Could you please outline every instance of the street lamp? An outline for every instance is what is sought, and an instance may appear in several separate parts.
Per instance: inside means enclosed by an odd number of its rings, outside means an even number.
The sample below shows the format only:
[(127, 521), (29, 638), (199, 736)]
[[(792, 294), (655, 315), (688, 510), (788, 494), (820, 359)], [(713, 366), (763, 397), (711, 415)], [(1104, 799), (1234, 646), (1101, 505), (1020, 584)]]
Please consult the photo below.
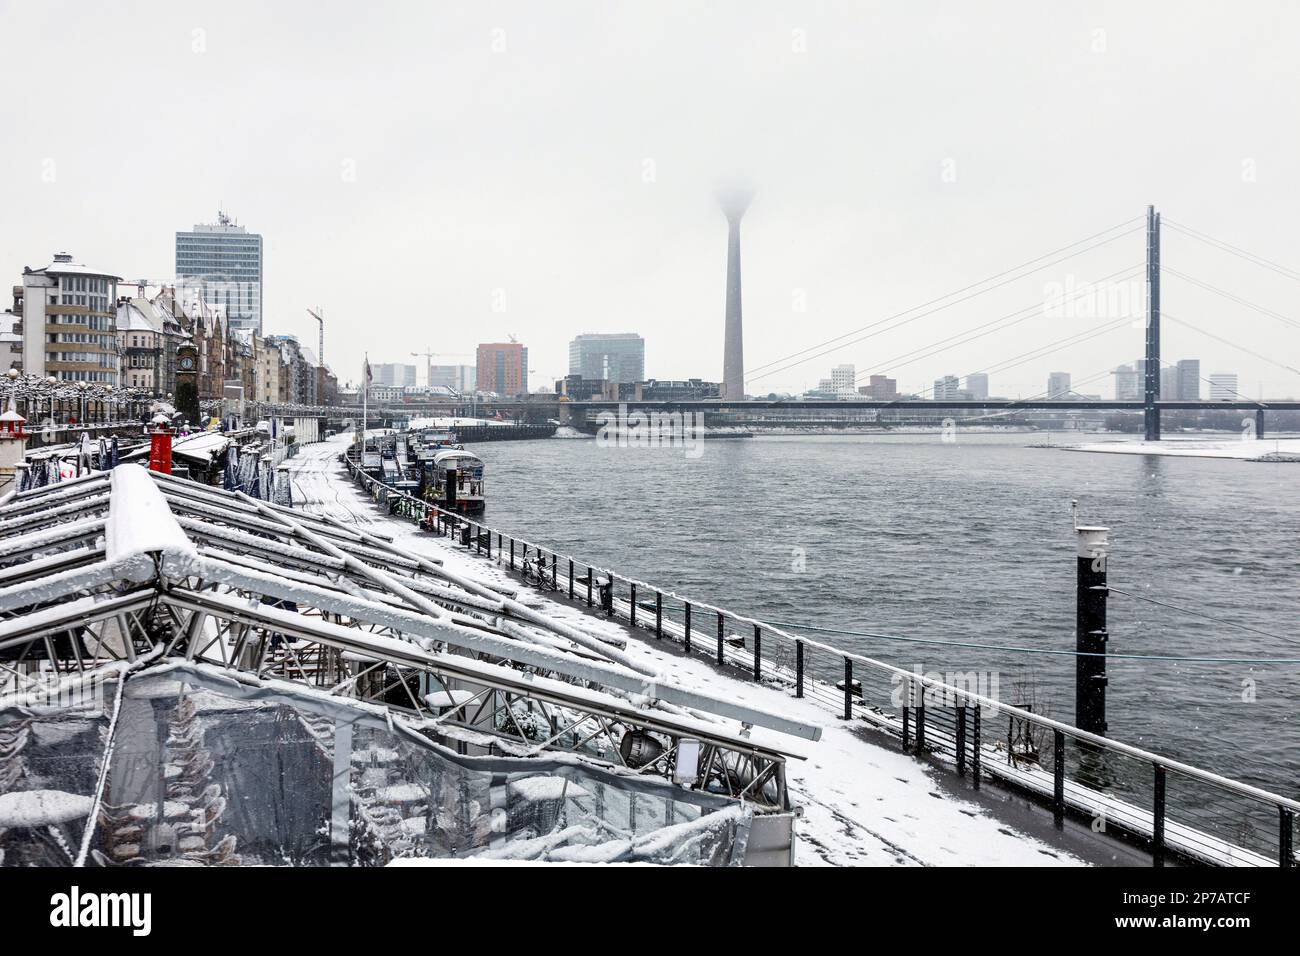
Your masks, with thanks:
[(50, 429), (53, 430), (55, 426), (55, 389), (58, 383), (58, 379), (54, 376), (50, 374), (45, 381), (50, 391)]

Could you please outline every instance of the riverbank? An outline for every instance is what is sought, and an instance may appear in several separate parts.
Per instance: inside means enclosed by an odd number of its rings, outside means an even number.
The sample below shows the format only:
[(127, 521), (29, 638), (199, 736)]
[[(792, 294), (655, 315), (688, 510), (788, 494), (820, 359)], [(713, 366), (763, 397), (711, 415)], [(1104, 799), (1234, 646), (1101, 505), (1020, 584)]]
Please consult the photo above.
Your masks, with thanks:
[(558, 619), (582, 624), (586, 629), (606, 629), (628, 639), (628, 650), (674, 681), (825, 726), (824, 739), (807, 747), (808, 760), (792, 762), (787, 772), (796, 803), (803, 807), (799, 863), (818, 865), (1081, 865), (1088, 852), (1086, 841), (1053, 831), (1049, 814), (987, 790), (978, 796), (956, 790), (957, 778), (870, 741), (864, 728), (849, 729), (810, 700), (797, 700), (779, 689), (743, 682), (730, 677), (699, 658), (680, 655), (674, 645), (646, 640), (646, 633), (588, 616), (581, 610), (521, 585), (496, 564), (473, 558), (447, 541), (418, 531), (410, 522), (385, 516), (347, 477), (336, 460), (348, 440), (345, 436), (310, 446), (287, 464), (292, 474), (295, 506), (384, 532), (409, 551), (439, 558), (458, 571), (493, 585), (518, 589), (521, 598)]

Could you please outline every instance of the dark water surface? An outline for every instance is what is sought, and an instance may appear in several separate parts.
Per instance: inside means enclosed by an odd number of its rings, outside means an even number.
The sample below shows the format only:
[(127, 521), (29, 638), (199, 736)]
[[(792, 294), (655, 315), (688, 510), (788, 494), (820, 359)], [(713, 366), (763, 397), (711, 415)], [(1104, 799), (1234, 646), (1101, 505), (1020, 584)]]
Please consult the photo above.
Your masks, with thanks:
[[(1038, 438), (1024, 435), (962, 435), (955, 444), (923, 436), (808, 436), (708, 442), (697, 459), (678, 449), (601, 448), (592, 439), (513, 442), (479, 446), (487, 464), (490, 525), (677, 592), (762, 618), (937, 639), (1064, 649), (1074, 648), (1075, 547), (1069, 502), (1078, 497), (1083, 522), (1111, 527), (1110, 584), (1275, 635), (1265, 636), (1118, 595), (1109, 604), (1112, 653), (1300, 659), (1300, 465), (1071, 452), (1025, 446)], [(1295, 797), (1300, 776), (1300, 666), (1115, 661), (1109, 663), (1109, 735)], [(1073, 722), (1073, 658), (909, 644), (848, 636), (816, 635), (819, 639), (907, 667), (996, 670), (1002, 699), (1014, 703), (1031, 692), (1038, 711)]]

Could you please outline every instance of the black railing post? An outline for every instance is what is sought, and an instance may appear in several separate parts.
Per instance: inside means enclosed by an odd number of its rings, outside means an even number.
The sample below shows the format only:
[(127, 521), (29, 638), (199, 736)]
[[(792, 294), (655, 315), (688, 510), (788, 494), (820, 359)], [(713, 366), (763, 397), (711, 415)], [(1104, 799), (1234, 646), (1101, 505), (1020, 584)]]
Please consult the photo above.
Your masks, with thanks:
[(966, 764), (966, 750), (965, 746), (966, 728), (966, 707), (964, 703), (956, 708), (956, 738), (955, 743), (957, 770), (960, 776), (965, 776)]
[(571, 557), (568, 561), (568, 596), (571, 601), (574, 597), (574, 563)]
[(594, 572), (592, 567), (588, 566), (585, 579), (587, 595), (586, 602), (589, 607), (593, 606), (593, 586)]
[(557, 555), (553, 553), (551, 561), (551, 584), (552, 590), (558, 590), (557, 571), (557, 564), (558, 560)]
[(921, 684), (919, 690), (920, 691), (915, 710), (916, 725), (915, 732), (915, 752), (919, 755), (923, 754), (925, 742), (926, 721), (925, 716), (924, 695), (926, 690), (925, 685)]
[(756, 682), (761, 679), (761, 630), (759, 625), (754, 624), (753, 672), (753, 677)]
[(684, 650), (688, 655), (691, 650), (691, 606), (690, 602), (684, 602)]
[(1164, 766), (1157, 764), (1154, 769), (1153, 822), (1152, 852), (1153, 856), (1153, 866), (1160, 867), (1164, 866), (1166, 793), (1166, 770)]
[(978, 790), (980, 786), (981, 768), (981, 706), (977, 703), (974, 708), (972, 727), (972, 759), (971, 763), (972, 773), (972, 782), (974, 789)]
[(515, 539), (512, 537), (510, 541), (510, 552), (509, 565), (512, 572), (515, 568)]
[(1054, 729), (1054, 764), (1053, 773), (1054, 779), (1053, 802), (1054, 819), (1058, 827), (1063, 824), (1065, 809), (1064, 784), (1065, 780), (1065, 744), (1064, 733), (1058, 729)]
[[(489, 530), (487, 534), (487, 557), (490, 561), (492, 557), (492, 532)], [(500, 542), (498, 539), (498, 554), (500, 550)]]
[(632, 626), (636, 626), (637, 614), (637, 587), (635, 582), (630, 582), (630, 622)]
[(1283, 868), (1293, 868), (1295, 864), (1293, 848), (1294, 811), (1286, 807), (1279, 807), (1279, 866)]
[(717, 613), (717, 634), (716, 661), (718, 665), (724, 664), (724, 617), (721, 611)]
[(902, 737), (901, 739), (902, 749), (905, 753), (909, 748), (910, 730), (910, 682), (905, 685), (905, 693), (904, 702), (902, 708)]
[(852, 719), (852, 691), (853, 671), (852, 660), (846, 656), (844, 659), (844, 700), (843, 719), (847, 721)]
[(799, 639), (796, 643), (796, 697), (801, 699), (804, 695), (804, 642)]
[(662, 592), (657, 590), (656, 591), (655, 626), (656, 638), (662, 639)]

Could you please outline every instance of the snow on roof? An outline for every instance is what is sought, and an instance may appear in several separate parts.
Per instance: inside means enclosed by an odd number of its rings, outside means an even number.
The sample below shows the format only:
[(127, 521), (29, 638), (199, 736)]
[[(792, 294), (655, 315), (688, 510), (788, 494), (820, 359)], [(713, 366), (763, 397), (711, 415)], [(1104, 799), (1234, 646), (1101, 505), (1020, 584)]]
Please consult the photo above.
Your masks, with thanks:
[[(0, 647), (13, 646), (11, 634), (32, 635), (35, 621), (55, 633), (68, 628), (59, 615), (74, 617), (89, 629), (98, 616), (116, 618), (113, 602), (203, 602), (204, 613), (361, 654), (373, 660), (391, 660), (526, 694), (529, 687), (634, 723), (644, 717), (685, 735), (772, 754), (797, 754), (787, 734), (816, 740), (820, 730), (740, 702), (674, 686), (622, 651), (624, 643), (539, 611), (434, 559), (412, 556), (383, 535), (125, 463), (110, 472), (20, 492), (0, 505), (0, 613), (17, 612), (0, 620)], [(28, 561), (35, 551), (47, 556), (65, 548), (68, 560), (5, 586), (3, 569)], [(227, 648), (204, 658), (232, 666)], [(103, 551), (85, 545), (103, 527)], [(158, 590), (152, 597), (135, 586), (152, 580)], [(114, 579), (115, 569), (134, 568), (128, 578)], [(101, 604), (111, 607), (103, 616), (94, 612)], [(186, 653), (172, 641), (167, 652)]]
[(197, 551), (183, 531), (148, 471), (136, 465), (122, 464), (111, 471), (111, 505), (106, 526), (106, 557), (111, 562), (146, 553), (164, 553), (173, 557), (197, 561)]
[(112, 279), (119, 282), (121, 278), (115, 274), (89, 268), (83, 264), (71, 261), (71, 257), (63, 258), (64, 254), (60, 254), (48, 265), (38, 269), (29, 270), (33, 273), (52, 275), (85, 275)]

